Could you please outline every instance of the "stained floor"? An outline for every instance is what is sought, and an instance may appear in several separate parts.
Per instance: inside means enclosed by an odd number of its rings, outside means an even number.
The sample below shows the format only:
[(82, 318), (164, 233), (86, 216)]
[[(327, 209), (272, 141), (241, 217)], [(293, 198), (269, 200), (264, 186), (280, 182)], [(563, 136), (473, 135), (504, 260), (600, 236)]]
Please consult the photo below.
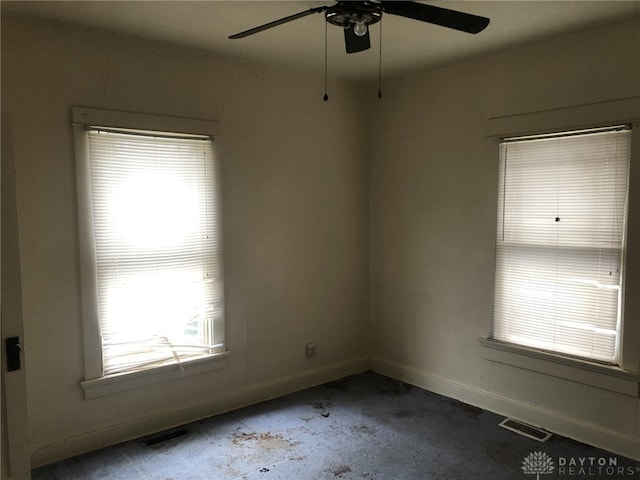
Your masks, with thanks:
[(594, 479), (640, 479), (640, 463), (557, 436), (542, 444), (499, 427), (500, 416), (371, 372), (367, 372), (194, 423), (157, 435), (125, 443), (35, 469), (31, 472), (33, 480), (268, 480), (275, 479), (296, 480), (349, 479), (386, 480), (461, 479), (536, 479), (540, 480), (585, 478)]

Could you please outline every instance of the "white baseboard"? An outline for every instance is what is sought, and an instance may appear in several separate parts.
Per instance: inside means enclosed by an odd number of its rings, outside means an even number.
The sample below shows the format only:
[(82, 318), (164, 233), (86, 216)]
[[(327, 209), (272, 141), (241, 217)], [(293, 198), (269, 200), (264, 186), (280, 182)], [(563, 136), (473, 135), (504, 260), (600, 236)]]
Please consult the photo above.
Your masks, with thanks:
[(230, 411), (334, 380), (369, 370), (371, 365), (367, 356), (349, 361), (250, 386), (207, 399), (198, 403), (174, 409), (170, 409), (120, 424), (109, 426), (99, 430), (85, 433), (51, 443), (31, 446), (31, 459), (32, 467), (36, 467), (112, 445)]
[(532, 425), (540, 427), (552, 432), (610, 452), (640, 461), (640, 440), (611, 430), (607, 430), (595, 425), (587, 423), (579, 419), (569, 417), (531, 405), (523, 403), (441, 377), (429, 373), (415, 368), (379, 358), (371, 358), (371, 369), (379, 373), (441, 395), (447, 396), (504, 416), (514, 418)]

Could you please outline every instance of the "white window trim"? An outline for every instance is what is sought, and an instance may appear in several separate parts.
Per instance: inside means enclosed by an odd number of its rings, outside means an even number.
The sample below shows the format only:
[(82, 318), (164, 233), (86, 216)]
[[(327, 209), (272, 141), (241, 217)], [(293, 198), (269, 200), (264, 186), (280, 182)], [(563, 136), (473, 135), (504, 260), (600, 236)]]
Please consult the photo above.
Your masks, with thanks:
[[(624, 296), (624, 291), (640, 291), (640, 228), (631, 224), (640, 217), (640, 173), (640, 96), (552, 110), (490, 118), (487, 123), (488, 142), (487, 155), (490, 155), (490, 163), (496, 166), (495, 198), (497, 199), (497, 170), (500, 140), (505, 137), (598, 127), (621, 124), (633, 124), (629, 184), (629, 216), (626, 252), (626, 268), (622, 301), (623, 317), (620, 366), (608, 366), (517, 345), (507, 344), (487, 338), (479, 338), (480, 344), (488, 349), (487, 360), (559, 377), (637, 397), (640, 393), (640, 344), (637, 340), (640, 336), (640, 302), (633, 299), (634, 295)], [(491, 328), (491, 317), (485, 326), (485, 331), (489, 332)]]
[(615, 366), (606, 365), (522, 346), (502, 342), (487, 338), (478, 338), (479, 343), (486, 348), (485, 359), (492, 362), (520, 368), (588, 385), (634, 397), (640, 397), (640, 374), (627, 371)]
[(83, 381), (80, 385), (84, 391), (84, 399), (90, 399), (156, 384), (178, 379), (189, 376), (223, 369), (227, 367), (227, 359), (230, 355), (229, 351), (219, 354), (209, 355), (201, 358), (184, 360), (179, 364), (166, 365), (150, 369), (119, 374), (110, 375), (95, 379)]
[(84, 351), (84, 381), (80, 383), (87, 399), (110, 394), (182, 377), (225, 368), (229, 352), (210, 355), (183, 362), (136, 372), (102, 376), (101, 343), (98, 316), (96, 273), (94, 258), (95, 245), (91, 209), (90, 172), (88, 166), (88, 139), (86, 133), (87, 126), (95, 126), (141, 130), (166, 131), (179, 133), (205, 135), (212, 137), (219, 135), (219, 122), (207, 120), (164, 116), (73, 106), (72, 111), (72, 121), (75, 145), (80, 263), (82, 316)]

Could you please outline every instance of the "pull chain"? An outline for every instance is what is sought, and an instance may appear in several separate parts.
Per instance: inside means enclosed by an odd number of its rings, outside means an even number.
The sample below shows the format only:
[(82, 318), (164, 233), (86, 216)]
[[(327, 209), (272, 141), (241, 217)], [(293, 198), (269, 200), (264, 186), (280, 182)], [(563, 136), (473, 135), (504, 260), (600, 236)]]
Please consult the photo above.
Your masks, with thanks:
[(382, 86), (382, 18), (380, 18), (379, 25), (380, 25), (379, 40), (379, 83), (378, 98), (381, 99), (382, 97), (382, 90), (381, 92)]
[(327, 51), (328, 50), (327, 43), (327, 23), (329, 23), (325, 21), (325, 55), (324, 70), (325, 78), (324, 76), (325, 91), (323, 99), (326, 102), (329, 98), (327, 92), (327, 86), (328, 80), (327, 67), (328, 59), (327, 61), (328, 56)]

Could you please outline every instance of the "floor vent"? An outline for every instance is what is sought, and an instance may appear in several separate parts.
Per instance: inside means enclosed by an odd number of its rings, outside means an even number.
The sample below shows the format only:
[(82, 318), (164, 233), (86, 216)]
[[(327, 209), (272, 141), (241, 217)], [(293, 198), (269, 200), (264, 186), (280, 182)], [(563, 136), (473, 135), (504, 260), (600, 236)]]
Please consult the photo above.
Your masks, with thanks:
[(183, 429), (173, 430), (164, 431), (149, 437), (143, 438), (142, 443), (148, 447), (154, 448), (155, 447), (159, 447), (163, 444), (171, 440), (182, 437), (188, 435), (188, 431)]
[(527, 437), (541, 442), (544, 442), (550, 438), (552, 434), (536, 427), (531, 426), (516, 420), (507, 418), (501, 422), (499, 426)]

